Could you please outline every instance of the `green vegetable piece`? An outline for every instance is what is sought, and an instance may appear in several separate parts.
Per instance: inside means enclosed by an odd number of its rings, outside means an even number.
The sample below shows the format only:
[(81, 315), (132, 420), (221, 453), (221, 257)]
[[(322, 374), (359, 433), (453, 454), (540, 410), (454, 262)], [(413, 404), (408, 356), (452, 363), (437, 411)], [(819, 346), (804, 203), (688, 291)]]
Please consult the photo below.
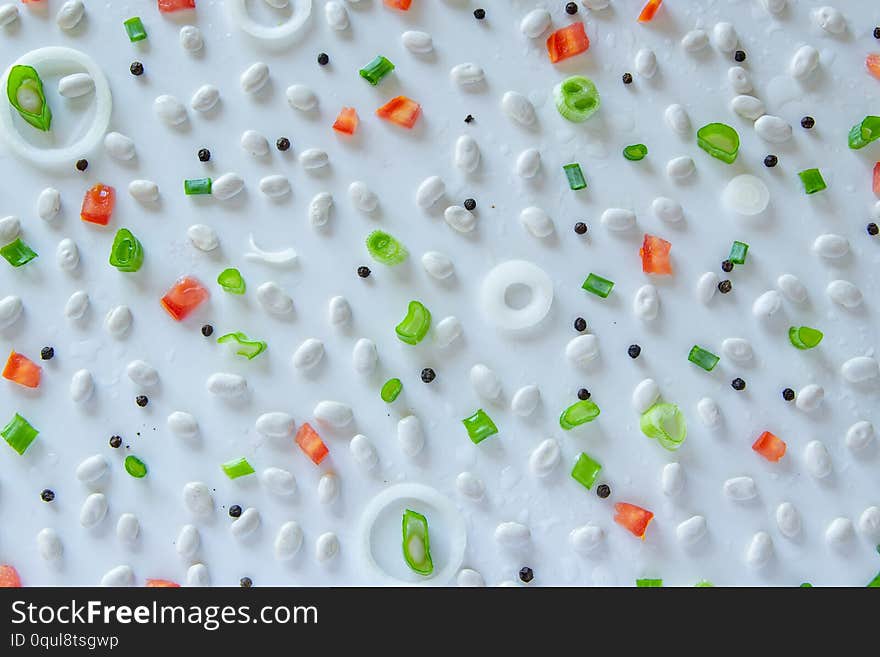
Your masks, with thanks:
[(399, 339), (407, 344), (414, 345), (418, 344), (425, 336), (430, 328), (431, 320), (431, 313), (421, 302), (413, 300), (409, 302), (407, 314), (403, 320), (395, 327), (396, 333)]
[(51, 124), (52, 114), (46, 99), (41, 78), (33, 66), (15, 65), (10, 70), (7, 80), (7, 96), (10, 103), (27, 123), (41, 131), (49, 131)]
[(232, 268), (226, 268), (218, 275), (217, 282), (226, 292), (237, 295), (241, 295), (245, 293), (246, 289), (246, 284), (239, 270)]
[(590, 273), (581, 288), (604, 299), (608, 297), (614, 286), (614, 282), (592, 273)]
[(643, 144), (635, 144), (624, 147), (623, 154), (624, 158), (630, 161), (639, 161), (645, 158), (648, 153), (647, 147)]
[(706, 371), (711, 372), (720, 360), (718, 356), (696, 345), (694, 345), (690, 351), (688, 357), (689, 361), (697, 365)]
[(127, 473), (136, 478), (142, 478), (146, 476), (148, 469), (145, 463), (137, 457), (133, 455), (128, 455), (124, 461), (124, 466)]
[(553, 90), (553, 95), (557, 110), (564, 119), (577, 123), (585, 121), (593, 115), (600, 107), (600, 97), (594, 83), (586, 77), (576, 75), (568, 78), (556, 85)]
[(237, 348), (235, 354), (246, 357), (248, 360), (252, 360), (267, 350), (267, 343), (263, 341), (249, 339), (247, 335), (242, 332), (234, 332), (220, 336), (217, 340), (217, 344), (236, 344)]
[(144, 251), (142, 245), (132, 233), (127, 228), (121, 228), (116, 232), (109, 259), (109, 263), (120, 271), (127, 272), (136, 272), (141, 268), (144, 258)]
[(568, 181), (571, 190), (576, 191), (588, 187), (584, 177), (579, 163), (571, 163), (562, 166)]
[(471, 440), (474, 444), (478, 444), (487, 438), (499, 432), (498, 429), (492, 420), (482, 409), (478, 409), (474, 414), (462, 420), (463, 425), (464, 425)]
[(848, 137), (848, 144), (850, 149), (860, 149), (866, 146), (880, 137), (880, 116), (872, 116), (868, 115), (860, 123), (855, 125), (850, 131)]
[(867, 584), (867, 588), (880, 588), (880, 572), (878, 572), (878, 574)]
[(701, 588), (710, 588), (714, 587), (714, 585), (711, 581), (705, 580), (699, 580), (694, 586), (694, 587)]
[(799, 172), (798, 175), (803, 185), (806, 194), (810, 195), (826, 189), (827, 186), (819, 170), (815, 168)]
[(13, 417), (6, 425), (0, 433), (11, 448), (12, 447), (19, 455), (23, 455), (39, 433), (26, 419), (17, 413)]
[(19, 238), (10, 243), (0, 249), (0, 254), (13, 267), (19, 267), (39, 256), (32, 249)]
[(574, 465), (571, 472), (571, 477), (589, 490), (595, 482), (602, 467), (601, 465), (585, 453), (581, 452)]
[(824, 334), (817, 329), (805, 326), (797, 327), (793, 326), (789, 328), (788, 336), (792, 345), (798, 349), (803, 350), (811, 349), (817, 346), (822, 341)]
[(403, 387), (402, 382), (397, 378), (391, 378), (384, 383), (380, 392), (380, 396), (383, 401), (387, 403), (391, 403), (395, 401), (402, 391)]
[(374, 86), (378, 85), (381, 80), (395, 69), (394, 64), (382, 55), (378, 55), (364, 67), (359, 70), (360, 76)]
[(740, 143), (738, 133), (731, 126), (721, 123), (710, 123), (700, 128), (697, 132), (697, 140), (698, 146), (715, 158), (728, 164), (732, 164), (736, 160)]
[(800, 588), (813, 588), (813, 586), (811, 583), (807, 582), (804, 582), (799, 585)]
[(253, 468), (246, 459), (245, 457), (234, 459), (220, 465), (223, 471), (229, 479), (234, 479), (252, 474), (256, 471)]
[(741, 265), (745, 263), (749, 247), (749, 245), (745, 243), (737, 241), (734, 241), (732, 245), (728, 259), (731, 262), (735, 264)]
[(184, 179), (184, 191), (186, 195), (210, 195), (212, 192), (212, 178), (199, 178), (197, 179)]
[(366, 241), (367, 248), (371, 256), (377, 261), (386, 265), (396, 265), (401, 263), (408, 257), (408, 251), (398, 240), (386, 232), (379, 230), (375, 230), (368, 235)]
[(670, 451), (675, 451), (680, 447), (687, 435), (687, 428), (685, 418), (676, 404), (660, 402), (655, 404), (642, 414), (640, 421), (640, 429), (645, 436), (657, 440), (661, 446)]
[(134, 17), (124, 21), (124, 26), (127, 34), (131, 42), (136, 42), (144, 40), (147, 38), (147, 33), (141, 20), (139, 17)]
[(433, 564), (430, 549), (429, 533), (427, 520), (424, 515), (409, 509), (405, 509), (402, 519), (402, 547), (404, 559), (409, 567), (418, 574), (427, 576), (433, 572)]
[(663, 587), (663, 579), (655, 579), (643, 578), (636, 580), (636, 587), (643, 588), (659, 588)]
[(564, 410), (560, 416), (559, 423), (562, 429), (569, 430), (581, 425), (592, 421), (600, 415), (600, 408), (591, 400), (579, 400)]

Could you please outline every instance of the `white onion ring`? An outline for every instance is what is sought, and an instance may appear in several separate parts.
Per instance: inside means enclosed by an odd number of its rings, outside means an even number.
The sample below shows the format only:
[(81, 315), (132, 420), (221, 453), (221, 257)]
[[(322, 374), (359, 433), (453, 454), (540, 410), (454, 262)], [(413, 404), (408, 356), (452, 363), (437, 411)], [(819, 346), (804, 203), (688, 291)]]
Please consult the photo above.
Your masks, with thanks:
[(62, 72), (67, 69), (58, 65), (73, 63), (83, 68), (91, 76), (95, 86), (94, 90), (96, 107), (93, 122), (85, 134), (77, 141), (67, 147), (51, 148), (38, 148), (28, 143), (17, 130), (13, 122), (13, 117), (17, 110), (6, 101), (6, 108), (0, 108), (0, 133), (11, 150), (22, 158), (44, 168), (51, 168), (69, 164), (88, 154), (101, 142), (108, 128), (112, 110), (112, 97), (107, 79), (102, 70), (94, 60), (80, 51), (64, 47), (45, 47), (28, 52), (11, 65), (4, 73), (1, 82), (4, 98), (9, 74), (13, 65), (33, 66), (41, 76)]
[[(490, 320), (499, 328), (517, 330), (532, 328), (541, 322), (549, 311), (553, 298), (553, 288), (551, 280), (544, 271), (532, 263), (521, 260), (511, 260), (498, 265), (487, 274), (482, 285), (482, 302), (484, 310)], [(516, 284), (524, 285), (531, 290), (531, 301), (521, 309), (512, 308), (505, 300), (506, 290)]]
[(260, 248), (256, 245), (252, 233), (249, 236), (249, 246), (251, 251), (244, 254), (245, 258), (251, 260), (258, 260), (270, 264), (283, 265), (288, 264), (297, 258), (297, 252), (291, 247), (277, 251), (266, 251)]
[(770, 200), (769, 190), (764, 182), (759, 178), (750, 174), (741, 174), (730, 180), (722, 193), (722, 202), (724, 206), (742, 215), (751, 216), (759, 214), (765, 210)]
[[(361, 516), (359, 533), (364, 560), (368, 570), (385, 584), (397, 586), (447, 586), (463, 562), (467, 539), (465, 523), (454, 504), (445, 496), (435, 489), (425, 485), (412, 483), (405, 483), (392, 486), (378, 494), (368, 503)], [(371, 544), (372, 530), (381, 513), (388, 507), (398, 501), (405, 499), (414, 499), (435, 508), (443, 517), (452, 534), (449, 540), (449, 555), (447, 563), (441, 568), (430, 575), (415, 581), (403, 580), (385, 571), (376, 561), (373, 555)]]
[(251, 17), (247, 7), (247, 0), (224, 0), (230, 18), (241, 30), (253, 37), (268, 44), (278, 45), (294, 38), (305, 25), (311, 15), (312, 0), (289, 0), (293, 8), (291, 17), (282, 24), (272, 27), (258, 23)]

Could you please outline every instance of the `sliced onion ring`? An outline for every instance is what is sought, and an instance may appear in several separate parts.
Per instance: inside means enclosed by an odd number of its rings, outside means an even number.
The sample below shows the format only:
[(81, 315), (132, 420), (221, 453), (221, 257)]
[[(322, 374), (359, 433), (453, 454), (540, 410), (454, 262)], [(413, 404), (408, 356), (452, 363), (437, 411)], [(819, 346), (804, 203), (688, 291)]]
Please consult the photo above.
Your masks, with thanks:
[(741, 174), (730, 180), (722, 193), (722, 202), (724, 206), (742, 215), (751, 216), (759, 214), (765, 210), (770, 200), (769, 190), (764, 182), (759, 178), (750, 174)]
[(67, 165), (89, 153), (100, 143), (108, 128), (112, 110), (112, 96), (107, 79), (99, 65), (90, 57), (80, 51), (64, 47), (45, 47), (28, 52), (11, 65), (4, 73), (0, 83), (4, 96), (8, 78), (12, 66), (23, 65), (34, 67), (42, 77), (67, 71), (72, 63), (84, 69), (91, 76), (95, 86), (95, 115), (92, 123), (86, 132), (79, 140), (68, 146), (56, 148), (38, 148), (27, 142), (17, 130), (13, 121), (15, 109), (11, 104), (6, 103), (7, 107), (0, 109), (0, 133), (12, 151), (22, 158), (44, 168), (51, 168)]
[(288, 20), (276, 26), (270, 26), (259, 23), (252, 18), (247, 7), (247, 0), (224, 0), (230, 18), (241, 30), (258, 40), (271, 45), (286, 45), (287, 41), (292, 41), (303, 28), (311, 16), (312, 0), (289, 0), (292, 7), (292, 14)]
[[(447, 586), (459, 569), (463, 561), (467, 540), (465, 523), (454, 504), (445, 496), (435, 489), (425, 485), (412, 483), (405, 483), (392, 486), (375, 496), (368, 504), (361, 515), (359, 533), (363, 557), (368, 571), (384, 584), (399, 586)], [(419, 501), (439, 512), (451, 534), (448, 538), (449, 554), (444, 565), (429, 576), (421, 578), (417, 581), (405, 580), (395, 576), (385, 570), (377, 563), (372, 550), (372, 532), (375, 524), (384, 510), (398, 501), (411, 499)]]
[[(547, 314), (551, 306), (553, 298), (553, 286), (550, 278), (543, 270), (528, 261), (518, 260), (511, 260), (498, 265), (487, 274), (482, 285), (482, 302), (484, 310), (488, 317), (497, 327), (512, 330), (519, 330), (532, 328), (541, 322)], [(509, 305), (505, 298), (508, 289), (515, 285), (523, 285), (531, 291), (531, 300), (523, 308), (514, 308)]]

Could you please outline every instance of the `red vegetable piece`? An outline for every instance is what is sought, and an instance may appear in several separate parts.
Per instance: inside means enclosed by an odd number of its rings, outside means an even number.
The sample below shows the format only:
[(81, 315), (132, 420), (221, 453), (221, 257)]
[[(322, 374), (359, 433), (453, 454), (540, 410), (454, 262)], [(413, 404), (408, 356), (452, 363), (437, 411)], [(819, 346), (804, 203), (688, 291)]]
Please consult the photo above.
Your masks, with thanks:
[(876, 195), (880, 196), (880, 162), (877, 162), (874, 167), (873, 172), (873, 183), (872, 185), (873, 191)]
[(786, 443), (770, 432), (764, 431), (752, 445), (752, 449), (762, 455), (763, 457), (772, 462), (777, 462), (782, 458), (786, 451)]
[(349, 135), (354, 134), (358, 126), (359, 122), (358, 116), (355, 108), (349, 107), (343, 107), (339, 113), (332, 127), (338, 132)]
[(20, 588), (22, 585), (19, 575), (14, 567), (10, 565), (0, 565), (0, 588)]
[(590, 43), (585, 31), (583, 22), (577, 22), (555, 31), (546, 39), (546, 46), (551, 63), (556, 63), (584, 52), (589, 48)]
[(669, 255), (671, 248), (671, 243), (663, 239), (649, 234), (645, 234), (643, 244), (639, 251), (642, 261), (643, 272), (654, 274), (672, 274), (672, 269), (669, 260)]
[(185, 276), (179, 279), (161, 299), (162, 305), (171, 317), (177, 321), (182, 321), (195, 309), (208, 298), (209, 294), (207, 290), (195, 277)]
[(163, 13), (170, 13), (183, 10), (191, 9), (195, 9), (195, 0), (157, 0), (159, 11)]
[(113, 187), (98, 183), (87, 191), (84, 198), (81, 210), (81, 217), (82, 221), (103, 225), (108, 225), (115, 205), (115, 191)]
[(10, 354), (2, 373), (2, 377), (23, 386), (31, 388), (35, 388), (39, 386), (41, 373), (41, 368), (22, 354), (17, 353), (13, 350)]
[(388, 121), (409, 129), (413, 127), (421, 113), (421, 105), (405, 96), (397, 96), (375, 111), (377, 116)]
[(389, 7), (396, 9), (404, 11), (408, 11), (412, 3), (412, 0), (384, 0), (384, 4)]
[(295, 437), (295, 441), (305, 454), (318, 466), (328, 454), (329, 450), (316, 431), (308, 423), (304, 423), (298, 430)]
[(649, 0), (642, 9), (638, 17), (638, 22), (642, 22), (642, 23), (651, 21), (660, 7), (663, 0)]
[(627, 503), (617, 503), (615, 506), (615, 512), (614, 521), (629, 531), (635, 536), (644, 540), (644, 536), (647, 528), (655, 515), (651, 512), (638, 506)]
[(880, 79), (880, 53), (872, 53), (867, 55), (866, 60), (866, 66), (870, 74), (874, 76), (875, 78)]
[(147, 578), (145, 586), (149, 588), (179, 588), (180, 584), (169, 580), (159, 579), (153, 579)]

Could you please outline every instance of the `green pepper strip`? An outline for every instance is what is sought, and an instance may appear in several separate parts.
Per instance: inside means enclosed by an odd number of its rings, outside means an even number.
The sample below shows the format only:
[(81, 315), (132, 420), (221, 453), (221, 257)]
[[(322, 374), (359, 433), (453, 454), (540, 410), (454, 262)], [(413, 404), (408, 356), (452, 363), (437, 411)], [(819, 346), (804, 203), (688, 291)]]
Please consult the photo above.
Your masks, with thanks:
[(737, 241), (734, 241), (731, 248), (728, 260), (735, 264), (744, 265), (746, 259), (749, 247), (749, 245), (745, 243)]
[[(33, 67), (22, 65), (15, 65), (10, 70), (7, 81), (7, 95), (10, 103), (27, 123), (42, 131), (49, 131), (51, 125), (52, 113), (46, 100), (41, 78)], [(20, 96), (22, 92), (33, 95), (39, 102), (38, 109), (34, 111), (28, 110), (22, 105)]]
[(720, 360), (720, 358), (711, 352), (702, 348), (695, 344), (690, 351), (688, 357), (689, 361), (697, 365), (706, 371), (711, 372)]
[(601, 464), (582, 451), (578, 457), (571, 471), (571, 477), (589, 490), (595, 482), (602, 468)]
[(212, 178), (199, 178), (197, 179), (184, 179), (184, 191), (186, 195), (210, 195), (212, 192)]
[(235, 352), (238, 355), (246, 357), (250, 361), (262, 353), (267, 349), (267, 343), (263, 341), (249, 339), (247, 335), (242, 332), (234, 332), (220, 336), (217, 340), (218, 344), (236, 343), (238, 347)]
[(648, 148), (643, 144), (635, 144), (624, 147), (623, 151), (623, 156), (630, 161), (641, 161), (648, 153)]
[(848, 144), (850, 149), (861, 149), (880, 137), (880, 116), (872, 116), (868, 115), (851, 129), (848, 136)]
[(134, 17), (124, 21), (124, 26), (127, 34), (131, 42), (135, 42), (143, 40), (147, 38), (147, 33), (141, 19), (138, 17)]
[(252, 474), (256, 471), (253, 468), (246, 459), (243, 457), (238, 459), (234, 459), (220, 465), (222, 469), (229, 479), (233, 479)]
[(387, 403), (391, 403), (395, 401), (401, 392), (403, 388), (402, 382), (397, 378), (391, 378), (383, 384), (380, 392), (380, 396), (383, 401)]
[(232, 294), (241, 295), (245, 293), (246, 289), (246, 284), (238, 269), (232, 268), (227, 268), (218, 275), (217, 282), (225, 291)]
[(580, 400), (566, 408), (561, 414), (559, 420), (560, 427), (565, 430), (570, 430), (576, 427), (594, 420), (600, 415), (600, 408), (591, 400)]
[(640, 418), (640, 429), (644, 435), (657, 440), (661, 446), (670, 451), (675, 451), (680, 447), (687, 435), (687, 428), (685, 418), (676, 404), (662, 403), (653, 404)]
[(571, 163), (563, 166), (563, 168), (571, 190), (576, 191), (588, 187), (584, 177), (579, 163)]
[(406, 508), (402, 518), (402, 547), (404, 559), (409, 567), (418, 574), (427, 576), (433, 572), (433, 564), (430, 549), (429, 533), (427, 520), (424, 515)]
[(592, 273), (590, 273), (582, 285), (582, 289), (592, 293), (602, 298), (607, 298), (611, 292), (614, 286), (614, 282)]
[(805, 193), (809, 195), (825, 190), (827, 186), (819, 169), (814, 168), (799, 172), (798, 175), (803, 185)]
[(141, 478), (145, 477), (148, 471), (146, 464), (139, 458), (133, 455), (128, 455), (124, 461), (124, 466), (127, 473), (136, 478)]
[(396, 265), (401, 263), (407, 258), (408, 252), (406, 248), (395, 238), (386, 232), (379, 230), (375, 230), (368, 235), (366, 241), (367, 248), (371, 256), (377, 261), (383, 264), (390, 265)]
[(482, 409), (478, 409), (474, 414), (462, 420), (462, 423), (466, 429), (470, 439), (474, 444), (478, 444), (487, 438), (498, 433), (498, 428), (489, 416)]
[(35, 439), (39, 433), (26, 419), (17, 413), (15, 413), (14, 417), (10, 420), (0, 433), (8, 444), (20, 455), (23, 455), (30, 445)]
[(36, 258), (39, 255), (35, 252), (19, 238), (1, 248), (0, 249), (0, 255), (9, 262), (12, 267), (19, 267)]
[(399, 339), (407, 344), (414, 345), (418, 344), (425, 336), (430, 328), (431, 320), (431, 313), (421, 302), (413, 300), (409, 302), (407, 314), (403, 320), (396, 326), (395, 330)]
[(359, 70), (359, 75), (375, 87), (383, 78), (393, 71), (395, 67), (393, 63), (382, 55), (378, 55), (363, 68)]
[(697, 145), (713, 157), (731, 165), (737, 158), (740, 142), (738, 134), (734, 128), (722, 123), (710, 123), (700, 128), (697, 132)]
[(659, 588), (663, 587), (663, 579), (655, 579), (643, 578), (636, 580), (636, 586), (640, 588)]
[(805, 326), (797, 327), (793, 326), (789, 328), (788, 336), (791, 344), (798, 349), (803, 350), (811, 349), (817, 346), (822, 341), (824, 334), (817, 329)]
[(122, 228), (117, 231), (112, 247), (109, 259), (109, 263), (120, 271), (127, 272), (136, 272), (141, 268), (144, 258), (144, 251), (142, 245), (132, 233), (127, 228)]

